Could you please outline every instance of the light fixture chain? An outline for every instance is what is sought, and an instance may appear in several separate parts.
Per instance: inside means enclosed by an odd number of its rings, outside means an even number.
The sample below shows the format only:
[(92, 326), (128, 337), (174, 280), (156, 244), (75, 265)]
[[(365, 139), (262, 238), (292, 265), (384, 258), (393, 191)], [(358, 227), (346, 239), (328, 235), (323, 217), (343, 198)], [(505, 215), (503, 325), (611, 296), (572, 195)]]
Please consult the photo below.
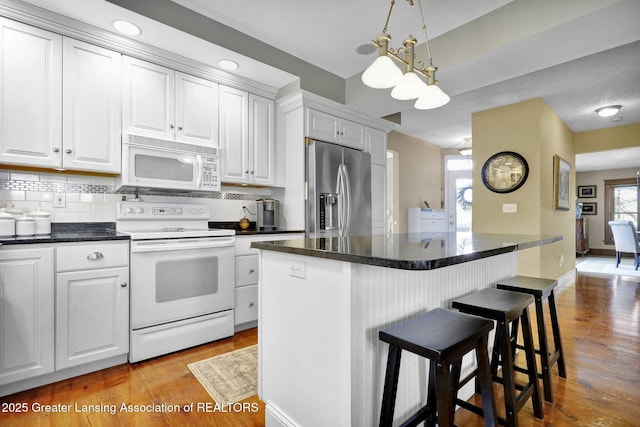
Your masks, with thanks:
[(427, 34), (427, 28), (425, 20), (423, 8), (422, 4), (422, 0), (418, 0), (418, 4), (420, 9), (420, 13), (422, 21), (423, 26), (422, 27), (423, 30), (425, 35), (425, 42), (429, 64), (433, 65), (432, 59), (430, 51), (429, 42)]
[(382, 31), (383, 34), (386, 34), (388, 26), (389, 21), (391, 16), (392, 10), (395, 4), (395, 0), (391, 0), (390, 5), (390, 7), (388, 13), (383, 30)]

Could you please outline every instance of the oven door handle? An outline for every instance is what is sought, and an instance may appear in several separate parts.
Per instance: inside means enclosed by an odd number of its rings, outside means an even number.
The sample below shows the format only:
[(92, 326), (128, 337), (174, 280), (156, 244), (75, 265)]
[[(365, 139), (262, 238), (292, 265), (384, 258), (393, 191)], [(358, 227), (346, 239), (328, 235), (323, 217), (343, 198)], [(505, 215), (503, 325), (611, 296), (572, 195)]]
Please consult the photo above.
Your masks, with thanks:
[(132, 242), (131, 249), (131, 253), (154, 252), (177, 251), (183, 250), (198, 249), (220, 248), (233, 247), (234, 243), (233, 237), (228, 239), (208, 240), (193, 240), (157, 241), (136, 241)]

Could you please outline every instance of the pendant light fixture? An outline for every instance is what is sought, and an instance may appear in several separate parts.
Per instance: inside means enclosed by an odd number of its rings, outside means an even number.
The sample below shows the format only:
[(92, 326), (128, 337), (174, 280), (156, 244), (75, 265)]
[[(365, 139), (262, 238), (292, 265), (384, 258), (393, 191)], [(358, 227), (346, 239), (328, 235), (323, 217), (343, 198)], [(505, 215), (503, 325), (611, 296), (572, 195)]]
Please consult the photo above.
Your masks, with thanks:
[[(417, 99), (414, 105), (415, 109), (430, 109), (439, 107), (449, 102), (451, 98), (439, 88), (435, 75), (438, 68), (434, 66), (430, 51), (424, 15), (421, 0), (418, 0), (422, 22), (429, 65), (425, 64), (415, 53), (416, 39), (410, 35), (403, 41), (403, 48), (395, 49), (388, 47), (392, 36), (387, 33), (388, 24), (396, 0), (391, 0), (390, 6), (383, 30), (372, 43), (378, 48), (379, 56), (363, 73), (362, 80), (365, 85), (378, 89), (393, 88), (391, 95), (394, 99), (405, 100)], [(403, 64), (405, 70), (403, 74), (393, 61)], [(413, 7), (415, 0), (405, 0)], [(404, 52), (404, 59), (399, 55)], [(422, 79), (426, 79), (426, 83)]]

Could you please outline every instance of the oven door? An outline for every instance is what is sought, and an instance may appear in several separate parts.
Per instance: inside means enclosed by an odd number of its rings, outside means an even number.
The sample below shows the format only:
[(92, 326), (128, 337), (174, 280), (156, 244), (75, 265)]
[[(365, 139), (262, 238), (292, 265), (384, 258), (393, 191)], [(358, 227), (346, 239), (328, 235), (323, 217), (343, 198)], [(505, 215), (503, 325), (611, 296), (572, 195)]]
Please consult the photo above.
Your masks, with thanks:
[(131, 243), (130, 281), (131, 303), (131, 329), (137, 329), (199, 316), (234, 308), (234, 237), (226, 237), (194, 238), (151, 240), (136, 240)]
[(197, 190), (201, 187), (202, 166), (202, 159), (200, 154), (161, 148), (152, 148), (124, 143), (123, 148), (123, 161), (122, 186), (165, 189), (188, 190), (192, 191)]

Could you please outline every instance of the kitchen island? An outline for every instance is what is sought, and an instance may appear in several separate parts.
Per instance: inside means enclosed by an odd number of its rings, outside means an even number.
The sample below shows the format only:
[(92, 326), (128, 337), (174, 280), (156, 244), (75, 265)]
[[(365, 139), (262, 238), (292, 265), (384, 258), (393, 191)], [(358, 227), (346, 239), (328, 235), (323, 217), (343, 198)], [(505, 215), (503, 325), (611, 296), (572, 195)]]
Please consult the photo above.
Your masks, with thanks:
[[(260, 250), (259, 320), (259, 396), (266, 404), (266, 426), (375, 426), (378, 421), (388, 346), (378, 340), (378, 330), (436, 307), (450, 308), (451, 300), (494, 284), (499, 280), (518, 274), (517, 251), (562, 241), (562, 236), (509, 235), (466, 233), (429, 233), (304, 239), (253, 243), (252, 247)], [(404, 420), (426, 402), (427, 361), (404, 352), (396, 405), (396, 420)], [(463, 375), (473, 368), (473, 359), (469, 354), (463, 362)], [(473, 391), (470, 383), (461, 396), (468, 397)]]

